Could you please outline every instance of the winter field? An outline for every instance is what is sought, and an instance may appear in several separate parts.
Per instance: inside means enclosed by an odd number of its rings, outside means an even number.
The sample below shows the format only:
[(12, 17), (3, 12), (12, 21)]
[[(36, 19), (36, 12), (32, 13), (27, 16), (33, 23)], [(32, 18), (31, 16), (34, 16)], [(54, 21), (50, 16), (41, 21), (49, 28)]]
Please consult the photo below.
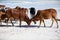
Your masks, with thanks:
[[(26, 26), (20, 27), (18, 26), (18, 23), (17, 24), (15, 24), (15, 26), (9, 26), (7, 27), (7, 26), (0, 27), (0, 40), (60, 40), (60, 25), (59, 25), (59, 28), (56, 28), (56, 25), (54, 24), (53, 27), (51, 27), (51, 28), (48, 26), (47, 27), (43, 27), (43, 25), (39, 28), (36, 25), (38, 25), (38, 23), (35, 25), (33, 23), (31, 24), (33, 26), (29, 27), (28, 26), (26, 27)], [(22, 22), (22, 25), (25, 24), (25, 22)], [(33, 25), (32, 24), (33, 24)]]
[[(15, 26), (11, 26), (11, 23), (8, 24), (8, 26), (6, 26), (6, 23), (4, 23), (2, 22), (2, 25), (0, 26), (0, 40), (60, 40), (60, 21), (58, 21), (59, 28), (56, 28), (57, 26), (56, 26), (56, 23), (54, 22), (53, 26), (51, 28), (49, 27), (51, 25), (52, 22), (51, 22), (51, 19), (48, 19), (48, 20), (44, 20), (45, 21), (46, 27), (43, 26), (43, 23), (41, 24), (40, 28), (37, 27), (39, 26), (39, 21), (37, 21), (37, 23), (35, 24), (32, 21), (31, 26), (27, 26), (27, 24), (24, 21), (22, 22), (22, 27), (19, 26), (19, 21), (16, 21), (16, 23), (14, 23)], [(5, 2), (4, 0), (0, 1), (0, 4), (3, 4), (9, 7), (12, 7), (13, 8), (17, 6), (26, 7), (26, 8), (29, 8), (32, 7), (32, 6), (35, 7), (38, 10), (38, 9), (41, 9), (42, 10), (42, 9), (55, 8), (57, 10), (57, 18), (60, 19), (60, 6), (59, 6), (60, 4), (59, 3), (60, 3), (60, 1), (41, 1), (39, 2), (39, 0), (37, 0), (37, 2), (34, 2), (33, 0), (32, 1), (28, 1), (27, 0), (22, 2), (21, 3), (17, 1), (17, 2), (16, 1), (14, 2), (14, 0), (13, 1), (10, 1), (10, 0), (9, 1), (6, 0)], [(29, 18), (31, 18), (30, 13), (28, 13)], [(21, 1), (22, 1), (22, 0)], [(36, 1), (36, 0), (35, 1)], [(27, 2), (26, 2), (27, 1)], [(33, 2), (32, 1), (33, 1)]]

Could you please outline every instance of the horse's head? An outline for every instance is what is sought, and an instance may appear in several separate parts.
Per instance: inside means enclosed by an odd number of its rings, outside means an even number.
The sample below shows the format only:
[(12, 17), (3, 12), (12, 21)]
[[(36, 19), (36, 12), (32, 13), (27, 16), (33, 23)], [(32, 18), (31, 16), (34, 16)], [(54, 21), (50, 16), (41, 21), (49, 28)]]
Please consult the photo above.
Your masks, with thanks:
[(28, 25), (29, 27), (31, 23), (31, 21), (28, 16), (26, 19), (25, 17), (25, 21)]
[(34, 17), (30, 19), (30, 24), (33, 20), (34, 24), (36, 24), (36, 18)]

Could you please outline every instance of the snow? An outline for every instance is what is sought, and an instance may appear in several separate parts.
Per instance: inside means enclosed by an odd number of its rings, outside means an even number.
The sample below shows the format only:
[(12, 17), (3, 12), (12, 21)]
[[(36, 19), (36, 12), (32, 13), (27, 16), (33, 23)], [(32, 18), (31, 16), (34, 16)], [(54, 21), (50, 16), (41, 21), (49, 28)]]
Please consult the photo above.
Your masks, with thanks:
[[(43, 27), (41, 26), (40, 28), (37, 28), (37, 27), (15, 27), (15, 26), (12, 26), (12, 27), (6, 27), (5, 25), (4, 27), (0, 27), (0, 40), (60, 40), (60, 27), (59, 28), (56, 28), (56, 27), (51, 27), (51, 28), (50, 27)], [(22, 23), (25, 23), (25, 22), (22, 22)], [(23, 24), (22, 25), (23, 25)], [(60, 25), (59, 25), (60, 26)]]

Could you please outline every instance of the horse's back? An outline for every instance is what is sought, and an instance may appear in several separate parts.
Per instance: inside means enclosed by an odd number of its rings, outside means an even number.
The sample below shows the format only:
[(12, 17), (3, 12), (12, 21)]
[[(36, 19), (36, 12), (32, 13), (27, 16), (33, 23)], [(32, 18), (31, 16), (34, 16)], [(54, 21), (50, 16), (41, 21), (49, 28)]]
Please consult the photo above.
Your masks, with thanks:
[(37, 11), (37, 15), (38, 15), (43, 18), (46, 19), (48, 19), (52, 17), (52, 16), (55, 17), (56, 17), (57, 14), (55, 9), (47, 9), (43, 10), (39, 10)]

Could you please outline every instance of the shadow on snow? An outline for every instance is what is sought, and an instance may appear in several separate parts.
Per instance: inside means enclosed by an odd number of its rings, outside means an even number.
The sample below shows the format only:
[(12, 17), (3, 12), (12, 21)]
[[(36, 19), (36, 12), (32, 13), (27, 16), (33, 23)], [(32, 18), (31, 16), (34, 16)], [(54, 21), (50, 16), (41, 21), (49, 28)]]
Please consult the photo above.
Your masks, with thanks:
[[(23, 27), (28, 28), (28, 27), (32, 28), (37, 27), (38, 29), (39, 26), (38, 25), (29, 25), (31, 26), (25, 25), (21, 25), (22, 28)], [(17, 26), (5, 25), (0, 25), (0, 27), (20, 27), (21, 26), (16, 25)], [(43, 27), (45, 26), (41, 26), (40, 27), (47, 28), (51, 28), (49, 26)]]

